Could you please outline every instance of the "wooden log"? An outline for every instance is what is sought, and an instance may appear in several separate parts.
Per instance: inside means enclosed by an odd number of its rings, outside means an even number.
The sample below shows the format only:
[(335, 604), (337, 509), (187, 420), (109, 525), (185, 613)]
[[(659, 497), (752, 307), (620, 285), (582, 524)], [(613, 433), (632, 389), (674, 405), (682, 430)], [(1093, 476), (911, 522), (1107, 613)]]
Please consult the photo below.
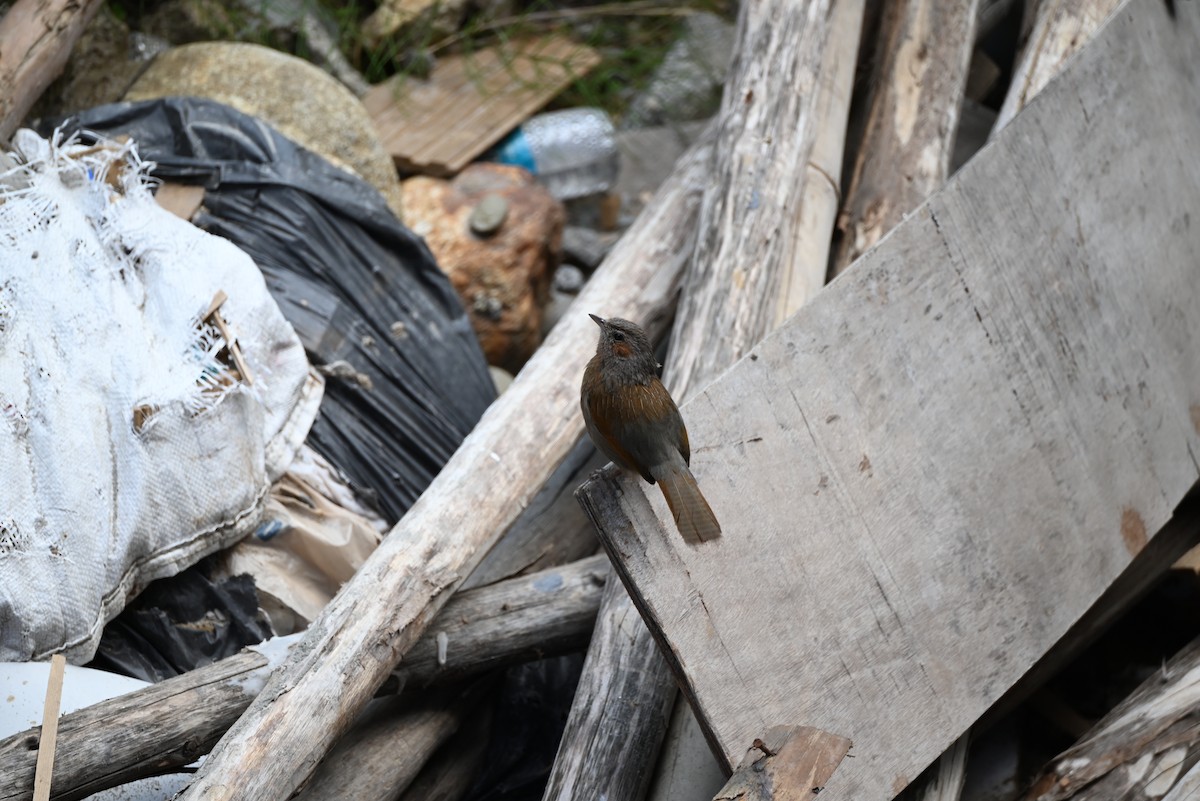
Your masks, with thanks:
[(1071, 57), (1081, 50), (1122, 3), (1122, 0), (1039, 0), (1031, 32), (1013, 70), (1013, 76), (992, 133), (993, 137), (1009, 123), (1052, 78), (1059, 74)]
[(340, 801), (344, 799), (392, 799), (405, 790), (437, 749), (455, 733), (464, 719), (484, 699), (485, 691), (495, 683), (485, 679), (468, 691), (457, 693), (457, 699), (436, 695), (416, 705), (396, 697), (374, 700), (353, 727), (338, 743), (314, 773), (308, 784), (294, 797), (295, 801)]
[(460, 801), (470, 790), (484, 765), (492, 730), (493, 709), (488, 705), (480, 709), (465, 722), (460, 729), (432, 758), (400, 797), (398, 801)]
[[(819, 121), (812, 111), (827, 34), (828, 0), (795, 3), (771, 0), (740, 6), (737, 50), (719, 116), (712, 171), (719, 183), (705, 192), (698, 225), (700, 233), (677, 319), (665, 375), (677, 399), (687, 392), (688, 382), (708, 380), (754, 342), (774, 321), (779, 305), (768, 302), (784, 283), (783, 276), (802, 266), (796, 252), (797, 216), (805, 185), (794, 177), (805, 174)], [(604, 598), (580, 684), (555, 763), (543, 799), (550, 801), (597, 797), (618, 801), (643, 797), (675, 697), (674, 679), (625, 592), (616, 590)], [(725, 217), (747, 207), (755, 212), (743, 225), (729, 225)], [(640, 727), (614, 724), (639, 710), (645, 712), (632, 718)], [(632, 696), (611, 692), (610, 687), (625, 687)]]
[(572, 799), (639, 799), (644, 796), (651, 777), (651, 771), (676, 698), (674, 678), (662, 665), (663, 661), (652, 638), (643, 634), (645, 627), (620, 583), (612, 580), (606, 588), (596, 626), (568, 720), (543, 798), (565, 801)]
[(965, 781), (967, 756), (970, 737), (969, 731), (959, 737), (931, 768), (929, 779), (916, 796), (921, 801), (959, 801), (962, 793)]
[(20, 125), (41, 94), (62, 71), (73, 46), (89, 22), (103, 4), (100, 0), (16, 0), (0, 21), (0, 142), (7, 142)]
[(1157, 801), (1169, 792), (1179, 792), (1194, 780), (1186, 777), (1186, 768), (1200, 759), (1200, 728), (1196, 724), (1196, 700), (1200, 695), (1200, 639), (1196, 639), (1170, 660), (1092, 728), (1080, 741), (1057, 757), (1045, 768), (1024, 797), (1024, 801), (1102, 801), (1118, 798), (1133, 801)]
[(793, 268), (783, 275), (773, 327), (794, 313), (825, 285), (830, 255), (831, 237), (841, 204), (842, 169), (853, 86), (864, 22), (864, 0), (838, 0), (832, 8), (813, 118), (820, 121), (806, 170), (794, 245), (798, 257), (793, 262)]
[(484, 586), (511, 577), (575, 561), (597, 552), (599, 546), (592, 527), (573, 497), (574, 490), (590, 473), (605, 463), (587, 438), (583, 437), (534, 498), (518, 520), (463, 583), (462, 590)]
[(979, 0), (951, 3), (934, 0), (900, 0), (885, 4), (876, 45), (877, 69), (871, 80), (872, 91), (864, 134), (855, 161), (839, 226), (842, 232), (832, 269), (835, 275), (849, 266), (946, 180), (975, 39), (974, 32)]
[[(163, 773), (190, 763), (207, 752), (260, 692), (272, 670), (282, 663), (288, 645), (301, 641), (301, 634), (273, 641), (140, 690), (61, 717), (54, 773), (55, 799), (76, 799), (139, 778)], [(606, 558), (599, 555), (560, 569), (549, 570), (459, 594), (449, 603), (406, 659), (396, 684), (419, 687), (454, 680), (495, 667), (583, 647), (591, 631), (608, 571)], [(34, 728), (0, 741), (0, 801), (27, 801), (31, 798), (39, 730)], [(438, 634), (446, 635), (445, 662), (438, 661)]]
[(1157, 0), (1136, 0), (1110, 22), (1026, 113), (872, 252), (682, 410), (699, 457), (692, 466), (726, 529), (716, 542), (689, 549), (674, 536), (666, 507), (625, 476), (596, 478), (581, 492), (619, 573), (672, 662), (693, 706), (728, 763), (771, 724), (812, 725), (851, 736), (861, 757), (843, 765), (821, 796), (827, 799), (893, 796), (944, 750), (1067, 632), (1161, 530), (1200, 475), (1194, 454), (1200, 451), (1200, 293), (1193, 260), (1200, 238), (1185, 211), (1200, 202), (1200, 167), (1187, 145), (1200, 131), (1187, 99), (1200, 92), (1200, 8), (1177, 3), (1174, 21)]
[[(182, 799), (284, 799), (301, 783), (428, 625), (450, 595), (520, 514), (579, 438), (583, 430), (577, 388), (584, 365), (594, 351), (595, 324), (582, 314), (562, 319), (507, 392), (496, 401), (425, 493), (307, 631), (302, 643), (206, 761)], [(666, 319), (683, 264), (680, 255), (694, 228), (694, 214), (707, 171), (707, 145), (698, 144), (610, 254), (579, 297), (579, 307), (645, 320), (652, 330)]]
[(794, 249), (805, 176), (819, 124), (814, 108), (832, 0), (764, 0), (741, 4), (736, 51), (717, 121), (718, 130), (710, 176), (713, 185), (705, 192), (689, 279), (680, 301), (672, 336), (672, 349), (663, 378), (678, 401), (745, 354), (772, 325), (778, 306), (762, 300), (777, 297), (786, 275), (803, 255)]
[(712, 801), (808, 801), (821, 792), (850, 749), (852, 743), (846, 738), (808, 727), (774, 727), (752, 745), (728, 782)]

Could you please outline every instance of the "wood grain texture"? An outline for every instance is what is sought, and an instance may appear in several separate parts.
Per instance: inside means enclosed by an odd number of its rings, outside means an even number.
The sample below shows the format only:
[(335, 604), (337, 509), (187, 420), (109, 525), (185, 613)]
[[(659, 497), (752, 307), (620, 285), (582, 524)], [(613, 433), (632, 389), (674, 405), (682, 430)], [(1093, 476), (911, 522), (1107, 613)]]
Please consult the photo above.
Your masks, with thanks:
[(842, 233), (833, 266), (835, 274), (845, 269), (934, 191), (940, 188), (947, 178), (974, 42), (974, 33), (979, 0), (951, 3), (934, 0), (899, 0), (885, 4), (875, 50), (880, 56), (870, 83), (872, 90), (865, 131), (855, 161), (839, 223)]
[(0, 21), (0, 142), (7, 142), (41, 94), (62, 71), (74, 45), (89, 22), (103, 4), (100, 0), (16, 0)]
[(821, 792), (851, 747), (851, 740), (810, 727), (774, 727), (751, 747), (728, 782), (715, 796), (713, 801), (809, 801)]
[[(61, 717), (54, 776), (54, 799), (76, 799), (139, 778), (160, 774), (190, 763), (207, 752), (248, 707), (271, 673), (267, 656), (248, 649), (233, 657)], [(406, 686), (418, 688), (453, 681), (494, 667), (584, 648), (592, 631), (608, 571), (607, 557), (595, 556), (561, 568), (547, 570), (456, 595), (406, 657), (399, 673)], [(34, 728), (0, 741), (0, 801), (30, 801), (32, 793), (39, 730)], [(438, 663), (437, 634), (445, 634), (447, 643), (445, 664)], [(298, 641), (299, 635), (280, 640)]]
[(516, 522), (465, 581), (461, 589), (480, 587), (511, 577), (579, 560), (597, 552), (600, 547), (590, 523), (583, 514), (573, 496), (574, 491), (590, 473), (607, 462), (597, 454), (589, 439), (582, 437)]
[[(796, 3), (769, 1), (742, 4), (739, 11), (737, 54), (724, 90), (710, 174), (719, 177), (705, 192), (699, 220), (699, 236), (686, 281), (663, 376), (677, 401), (712, 378), (758, 340), (774, 324), (778, 305), (771, 302), (791, 274), (809, 275), (798, 251), (798, 210), (804, 196), (804, 182), (786, 176), (805, 175), (820, 119), (813, 113), (820, 69), (840, 67), (838, 60), (824, 60), (829, 0)], [(604, 598), (580, 683), (590, 691), (577, 693), (544, 798), (549, 801), (599, 797), (600, 792), (611, 801), (636, 801), (644, 796), (666, 723), (656, 715), (633, 716), (630, 725), (613, 726), (633, 709), (672, 709), (676, 695), (675, 680), (645, 626), (640, 623), (628, 594), (617, 590)], [(610, 692), (609, 687), (627, 687), (624, 695)], [(828, 79), (827, 87), (839, 87), (839, 80)], [(824, 277), (825, 257), (816, 272)], [(838, 106), (826, 93), (827, 107)], [(740, 323), (728, 329), (731, 316)], [(748, 210), (745, 226), (739, 215)]]
[(458, 731), (461, 723), (483, 699), (492, 682), (484, 679), (484, 683), (458, 694), (458, 698), (433, 695), (414, 705), (398, 698), (379, 699), (370, 704), (353, 727), (322, 762), (308, 784), (294, 797), (295, 801), (341, 801), (345, 799), (394, 799), (407, 788), (440, 745)]
[(992, 132), (993, 137), (1009, 123), (1051, 79), (1061, 71), (1070, 58), (1080, 51), (1121, 4), (1123, 0), (1038, 0), (1033, 23), (1029, 35), (1013, 69), (1013, 76)]
[(701, 207), (696, 244), (688, 280), (681, 297), (672, 336), (672, 352), (664, 371), (664, 382), (678, 401), (745, 354), (773, 325), (777, 307), (763, 299), (777, 297), (795, 261), (804, 256), (796, 252), (796, 235), (806, 173), (819, 123), (814, 110), (833, 0), (761, 0), (742, 4), (739, 14), (736, 49), (718, 118), (710, 185)]
[(794, 246), (798, 257), (792, 261), (792, 268), (783, 274), (774, 318), (771, 327), (776, 327), (798, 310), (826, 284), (832, 236), (841, 205), (842, 172), (853, 86), (864, 24), (865, 0), (838, 0), (833, 5), (818, 83), (818, 92), (813, 113), (817, 131), (808, 163), (794, 236)]
[(485, 765), (492, 732), (493, 709), (491, 704), (485, 704), (479, 708), (466, 720), (455, 735), (437, 751), (405, 791), (398, 797), (398, 801), (460, 801), (471, 789), (478, 775)]
[(1185, 769), (1200, 759), (1200, 727), (1196, 723), (1196, 705), (1200, 695), (1200, 640), (1196, 640), (1177, 654), (1099, 722), (1076, 744), (1055, 758), (1034, 782), (1023, 801), (1102, 801), (1118, 798), (1130, 801), (1154, 801), (1194, 781), (1185, 777)]
[[(495, 402), (427, 490), (310, 627), (303, 641), (206, 761), (182, 799), (284, 799), (304, 780), (465, 578), (530, 502), (582, 434), (583, 424), (578, 405), (578, 387), (583, 368), (594, 350), (595, 324), (582, 313), (561, 320), (506, 393)], [(645, 320), (649, 329), (663, 328), (683, 266), (680, 254), (692, 235), (699, 194), (707, 171), (708, 144), (698, 143), (594, 274), (577, 301), (580, 309), (602, 309), (608, 314)]]
[(727, 529), (720, 541), (689, 550), (670, 538), (663, 505), (627, 478), (604, 476), (585, 487), (583, 497), (619, 572), (684, 683), (684, 689), (728, 764), (771, 725), (812, 725), (854, 739), (856, 758), (837, 772), (821, 798), (890, 798), (935, 759), (1076, 622), (1166, 522), (1198, 477), (1199, 438), (1192, 411), (1200, 402), (1200, 283), (1196, 281), (1200, 233), (1189, 212), (1200, 200), (1200, 122), (1187, 101), (1199, 91), (1200, 8), (1178, 3), (1175, 21), (1157, 0), (1138, 0), (1127, 5), (998, 140), (795, 317), (683, 409), (695, 447), (692, 467)]
[(569, 801), (573, 799), (639, 799), (644, 796), (676, 696), (674, 679), (669, 670), (661, 670), (662, 659), (652, 638), (640, 634), (646, 629), (623, 586), (614, 580), (606, 588), (601, 610), (564, 733), (543, 797), (545, 801)]
[(598, 53), (559, 34), (509, 42), (438, 60), (428, 79), (410, 77), (396, 78), (375, 86), (362, 99), (384, 146), (401, 170), (439, 176), (454, 175), (575, 80), (584, 75), (601, 60)]

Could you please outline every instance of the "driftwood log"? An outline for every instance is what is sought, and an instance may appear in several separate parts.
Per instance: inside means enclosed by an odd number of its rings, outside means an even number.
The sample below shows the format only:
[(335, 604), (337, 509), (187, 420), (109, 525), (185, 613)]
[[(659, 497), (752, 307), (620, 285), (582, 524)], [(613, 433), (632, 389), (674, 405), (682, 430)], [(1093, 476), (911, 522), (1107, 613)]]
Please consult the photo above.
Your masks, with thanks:
[[(300, 641), (299, 634), (268, 643), (135, 692), (63, 716), (60, 720), (53, 787), (55, 799), (78, 799), (110, 787), (184, 766), (206, 753), (260, 692), (271, 671), (281, 663), (288, 644)], [(583, 647), (591, 631), (608, 571), (607, 558), (598, 555), (560, 569), (553, 569), (463, 593), (451, 600), (403, 663), (398, 684), (419, 687), (455, 679), (498, 666)], [(35, 728), (0, 741), (0, 801), (27, 801), (31, 799), (39, 730)], [(438, 635), (444, 635), (445, 661), (438, 663)]]
[(62, 71), (74, 45), (91, 19), (104, 4), (99, 0), (17, 0), (0, 21), (0, 142), (7, 142), (43, 92)]
[[(561, 321), (505, 394), (497, 400), (424, 494), (312, 625), (251, 707), (215, 748), (182, 798), (190, 801), (238, 798), (251, 801), (286, 798), (309, 774), (466, 577), (525, 508), (583, 433), (577, 387), (584, 366), (594, 350), (595, 326), (582, 312)], [(680, 255), (694, 228), (694, 201), (704, 177), (694, 156), (669, 180), (593, 276), (578, 300), (580, 308), (636, 318), (660, 328), (668, 313), (683, 265)]]
[(1013, 76), (992, 132), (993, 137), (1009, 123), (1047, 83), (1061, 71), (1068, 60), (1085, 46), (1108, 18), (1122, 4), (1122, 0), (1039, 0), (1030, 33), (1013, 69)]
[[(829, 0), (807, 0), (797, 3), (770, 0), (740, 6), (736, 53), (718, 117), (711, 173), (718, 182), (705, 192), (698, 223), (699, 236), (681, 302), (664, 376), (676, 399), (714, 375), (755, 342), (773, 324), (778, 305), (771, 302), (797, 265), (796, 240), (804, 180), (819, 121), (814, 115), (831, 7)], [(590, 691), (577, 693), (544, 798), (551, 801), (603, 796), (613, 801), (643, 797), (676, 694), (674, 679), (626, 594), (616, 590), (604, 598), (580, 684)], [(646, 728), (617, 730), (614, 726), (631, 704), (654, 713), (636, 717)], [(635, 698), (625, 698), (608, 690), (612, 687), (638, 687)]]
[(1200, 640), (1196, 640), (1175, 656), (1097, 724), (1077, 743), (1052, 761), (1033, 784), (1023, 801), (1105, 801), (1118, 798), (1130, 801), (1157, 801), (1170, 792), (1182, 794), (1193, 780), (1185, 776), (1189, 767), (1200, 761), (1200, 725), (1197, 701), (1200, 697)]
[(884, 4), (875, 51), (877, 68), (870, 82), (872, 89), (864, 135), (857, 152), (839, 225), (842, 232), (832, 270), (836, 275), (852, 263), (946, 181), (974, 44), (974, 32), (979, 0), (949, 3), (932, 0), (898, 0)]
[(859, 757), (842, 766), (821, 796), (836, 799), (893, 796), (934, 760), (1061, 638), (1163, 528), (1200, 475), (1193, 454), (1200, 452), (1200, 295), (1193, 257), (1200, 239), (1185, 210), (1200, 202), (1200, 167), (1187, 145), (1200, 131), (1188, 100), (1200, 90), (1200, 8), (1178, 3), (1174, 20), (1158, 0), (1134, 0), (1112, 20), (998, 140), (780, 330), (683, 408), (693, 442), (706, 444), (692, 464), (726, 530), (717, 541), (689, 549), (674, 536), (666, 507), (625, 476), (595, 478), (582, 493), (619, 573), (669, 655), (687, 693), (728, 764), (771, 724), (812, 725), (854, 738)]

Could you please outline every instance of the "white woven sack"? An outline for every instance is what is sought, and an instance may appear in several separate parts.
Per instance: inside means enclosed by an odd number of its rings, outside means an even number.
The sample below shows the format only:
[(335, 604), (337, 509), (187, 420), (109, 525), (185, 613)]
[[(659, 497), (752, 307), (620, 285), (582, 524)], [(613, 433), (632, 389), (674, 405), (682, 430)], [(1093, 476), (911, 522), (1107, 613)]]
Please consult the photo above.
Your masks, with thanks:
[[(282, 473), (307, 433), (321, 398), (322, 384), (310, 373), (301, 344), (267, 292), (262, 276), (250, 258), (228, 241), (209, 235), (156, 206), (141, 164), (129, 147), (90, 148), (53, 144), (22, 130), (0, 169), (0, 662), (39, 659), (61, 650), (75, 663), (92, 657), (103, 626), (149, 581), (175, 573), (247, 533), (260, 515), (271, 481)], [(200, 319), (221, 290), (229, 297), (220, 310), (245, 358), (252, 386), (226, 365), (225, 343), (212, 323)]]

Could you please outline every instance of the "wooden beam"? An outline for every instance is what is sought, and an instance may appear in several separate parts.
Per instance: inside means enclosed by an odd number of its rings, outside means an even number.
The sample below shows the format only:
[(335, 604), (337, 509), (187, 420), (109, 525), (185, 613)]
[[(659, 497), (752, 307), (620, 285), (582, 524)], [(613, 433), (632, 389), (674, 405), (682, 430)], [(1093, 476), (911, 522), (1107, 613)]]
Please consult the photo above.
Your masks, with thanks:
[[(221, 661), (61, 717), (54, 775), (55, 800), (79, 799), (138, 778), (160, 774), (188, 764), (205, 754), (261, 691), (272, 670), (280, 664), (289, 645), (300, 641), (300, 635), (274, 640)], [(590, 635), (608, 571), (607, 559), (599, 555), (562, 568), (551, 569), (457, 595), (435, 619), (429, 632), (413, 647), (399, 674), (397, 686), (421, 687), (451, 681), (503, 665), (582, 648)], [(32, 793), (39, 730), (34, 728), (0, 741), (0, 801), (30, 801)], [(445, 661), (438, 662), (438, 635), (444, 635)]]
[(1200, 477), (1200, 286), (1194, 278), (1200, 234), (1188, 211), (1200, 204), (1200, 166), (1189, 143), (1200, 138), (1200, 120), (1189, 109), (1200, 88), (1200, 7), (1178, 3), (1174, 20), (1159, 0), (1133, 0), (990, 147), (782, 328), (683, 408), (695, 454), (692, 467), (726, 530), (717, 542), (690, 549), (674, 537), (664, 504), (628, 477), (604, 475), (585, 486), (582, 495), (622, 578), (666, 653), (727, 765), (771, 725), (809, 725), (851, 736), (859, 756), (833, 776), (823, 799), (893, 796), (935, 759), (1064, 635), (1169, 521), (1176, 507)]
[(103, 4), (100, 0), (16, 0), (0, 21), (0, 142), (7, 143), (42, 93), (63, 70), (72, 48), (87, 25)]
[(843, 231), (832, 269), (836, 275), (850, 265), (947, 179), (974, 43), (974, 34), (979, 0), (943, 4), (937, 0), (899, 0), (885, 4), (876, 45), (877, 69), (870, 83), (872, 88), (864, 135), (856, 155), (839, 226)]
[[(525, 508), (583, 432), (577, 389), (582, 369), (594, 350), (595, 324), (582, 314), (562, 319), (507, 392), (497, 400), (423, 495), (309, 628), (302, 643), (206, 761), (182, 799), (284, 799), (303, 781), (424, 630), (450, 595)], [(580, 309), (595, 308), (661, 325), (669, 313), (682, 266), (679, 254), (690, 239), (698, 196), (707, 172), (707, 144), (696, 147), (598, 269), (577, 301)]]

